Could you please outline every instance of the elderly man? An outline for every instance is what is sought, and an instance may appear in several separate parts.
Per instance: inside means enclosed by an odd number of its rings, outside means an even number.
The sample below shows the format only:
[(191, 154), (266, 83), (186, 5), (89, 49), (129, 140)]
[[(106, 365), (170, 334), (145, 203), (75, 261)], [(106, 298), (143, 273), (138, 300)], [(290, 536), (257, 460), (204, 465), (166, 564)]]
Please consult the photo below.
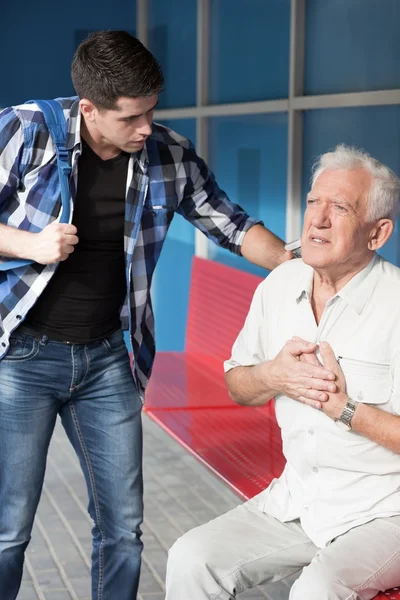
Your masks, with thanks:
[[(290, 600), (369, 600), (380, 591), (400, 584), (400, 269), (375, 254), (392, 234), (400, 196), (400, 180), (386, 167), (359, 150), (339, 145), (335, 150), (320, 157), (308, 197), (301, 243), (303, 259), (293, 260), (277, 268), (258, 286), (245, 324), (234, 345), (231, 359), (225, 363), (226, 379), (232, 398), (240, 404), (259, 407), (275, 396), (277, 420), (281, 428), (286, 465), (283, 474), (258, 496), (224, 515), (184, 535), (171, 549), (167, 577), (167, 600), (227, 600), (260, 583), (277, 581), (303, 570), (290, 591)], [(322, 363), (331, 375), (331, 383), (315, 378), (310, 386), (309, 375)]]

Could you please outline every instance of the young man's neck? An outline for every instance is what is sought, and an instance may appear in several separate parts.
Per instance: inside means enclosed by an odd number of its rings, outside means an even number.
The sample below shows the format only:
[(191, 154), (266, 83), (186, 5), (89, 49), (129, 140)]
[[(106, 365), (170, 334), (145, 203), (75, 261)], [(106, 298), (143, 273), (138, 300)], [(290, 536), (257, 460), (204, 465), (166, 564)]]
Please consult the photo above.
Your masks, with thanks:
[(81, 125), (81, 137), (102, 160), (108, 160), (114, 158), (120, 154), (121, 154), (121, 149), (105, 141), (91, 125), (91, 124), (86, 122), (84, 117), (82, 114)]

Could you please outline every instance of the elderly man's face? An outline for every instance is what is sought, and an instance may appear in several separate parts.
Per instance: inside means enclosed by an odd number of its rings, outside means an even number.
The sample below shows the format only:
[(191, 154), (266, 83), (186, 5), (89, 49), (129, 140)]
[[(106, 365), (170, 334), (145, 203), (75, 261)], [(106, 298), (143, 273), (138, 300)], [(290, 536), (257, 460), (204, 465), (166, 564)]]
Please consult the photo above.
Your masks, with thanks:
[(366, 221), (367, 211), (367, 199), (372, 180), (368, 172), (360, 168), (348, 170), (326, 170), (316, 180), (307, 198), (307, 205), (302, 236), (302, 254), (304, 262), (317, 269), (336, 268), (340, 271), (346, 271), (364, 264), (369, 259), (368, 240), (374, 224)]

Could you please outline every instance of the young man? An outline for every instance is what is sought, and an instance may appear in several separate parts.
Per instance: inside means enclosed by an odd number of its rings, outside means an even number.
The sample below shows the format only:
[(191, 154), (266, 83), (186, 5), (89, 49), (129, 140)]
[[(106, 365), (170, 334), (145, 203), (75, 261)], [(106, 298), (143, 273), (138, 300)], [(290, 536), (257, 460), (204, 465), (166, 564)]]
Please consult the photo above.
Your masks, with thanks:
[[(308, 196), (302, 238), (302, 260), (291, 261), (277, 268), (257, 289), (246, 322), (233, 347), (231, 359), (226, 362), (226, 379), (231, 395), (240, 404), (261, 406), (273, 397), (287, 463), (281, 477), (273, 481), (267, 489), (248, 502), (183, 536), (171, 549), (167, 579), (167, 600), (186, 598), (232, 600), (243, 591), (264, 582), (278, 581), (301, 570), (290, 592), (290, 600), (370, 600), (380, 591), (400, 585), (400, 269), (375, 254), (391, 236), (400, 206), (400, 181), (389, 169), (365, 153), (340, 145), (335, 151), (323, 155), (314, 172), (312, 188)], [(320, 368), (320, 361), (334, 376), (327, 389), (316, 373), (313, 385), (301, 378), (302, 367)]]
[[(78, 97), (59, 99), (68, 123), (67, 145), (72, 167), (70, 186), (73, 212), (71, 224), (59, 224), (60, 189), (54, 148), (41, 112), (34, 103), (7, 108), (0, 115), (0, 256), (32, 259), (35, 264), (0, 273), (0, 600), (15, 600), (20, 586), (24, 557), (42, 487), (47, 450), (58, 413), (80, 460), (89, 491), (89, 510), (94, 522), (93, 537), (92, 600), (133, 600), (136, 596), (140, 570), (142, 506), (142, 457), (141, 408), (145, 387), (150, 375), (155, 350), (152, 306), (149, 293), (152, 277), (173, 214), (180, 213), (215, 242), (270, 270), (289, 257), (280, 240), (231, 202), (218, 187), (210, 171), (185, 138), (151, 121), (164, 80), (157, 62), (138, 40), (122, 31), (105, 31), (92, 34), (77, 50), (72, 66), (72, 78)], [(129, 329), (134, 355), (133, 376), (121, 329)]]

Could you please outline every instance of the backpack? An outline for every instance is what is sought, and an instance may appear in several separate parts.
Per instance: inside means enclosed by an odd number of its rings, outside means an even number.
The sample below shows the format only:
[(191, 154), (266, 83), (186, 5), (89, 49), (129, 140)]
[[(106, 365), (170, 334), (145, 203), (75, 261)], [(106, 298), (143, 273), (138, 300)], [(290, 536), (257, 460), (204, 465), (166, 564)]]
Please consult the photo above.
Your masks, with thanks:
[[(31, 100), (26, 103), (36, 103), (42, 111), (46, 124), (55, 146), (58, 170), (61, 187), (61, 192), (62, 208), (59, 223), (68, 223), (70, 215), (70, 207), (69, 176), (71, 171), (71, 167), (69, 163), (69, 154), (65, 147), (67, 130), (66, 126), (66, 122), (61, 105), (55, 100)], [(27, 259), (12, 259), (0, 264), (0, 271), (4, 271), (28, 265), (35, 261)]]

